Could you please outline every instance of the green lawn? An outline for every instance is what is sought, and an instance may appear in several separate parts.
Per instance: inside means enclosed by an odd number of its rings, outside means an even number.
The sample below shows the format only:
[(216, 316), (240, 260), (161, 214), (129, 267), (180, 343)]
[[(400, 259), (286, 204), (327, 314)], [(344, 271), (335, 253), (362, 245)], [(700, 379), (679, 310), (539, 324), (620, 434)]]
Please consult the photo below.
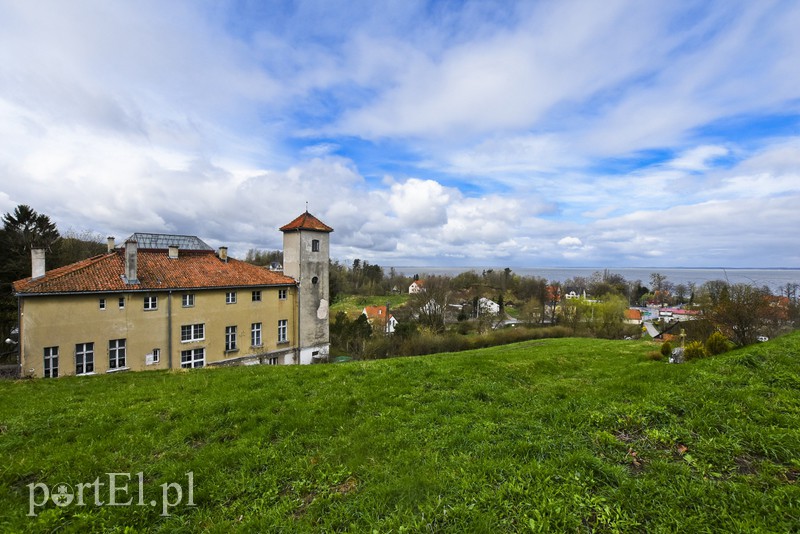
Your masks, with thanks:
[(389, 302), (390, 311), (407, 303), (409, 296), (407, 293), (402, 293), (385, 296), (365, 296), (351, 295), (338, 297), (331, 307), (331, 317), (334, 318), (339, 311), (344, 311), (352, 319), (361, 313), (366, 306), (384, 306)]
[[(0, 531), (179, 531), (519, 532), (791, 532), (800, 525), (800, 333), (710, 359), (679, 366), (651, 360), (646, 356), (655, 346), (643, 342), (582, 339), (540, 340), (464, 353), (331, 365), (210, 369), (187, 372), (150, 372), (0, 383)], [(38, 483), (55, 491), (60, 482), (74, 489), (97, 479), (108, 484), (108, 472), (131, 473), (127, 492), (118, 492), (116, 502), (133, 501), (130, 506), (95, 506), (93, 488), (85, 489), (85, 506), (45, 504), (29, 514), (29, 492)], [(182, 485), (183, 501), (162, 515), (162, 484)], [(193, 473), (193, 506), (187, 506), (188, 472)], [(138, 505), (137, 473), (143, 473), (143, 506)], [(108, 502), (107, 485), (97, 495)]]

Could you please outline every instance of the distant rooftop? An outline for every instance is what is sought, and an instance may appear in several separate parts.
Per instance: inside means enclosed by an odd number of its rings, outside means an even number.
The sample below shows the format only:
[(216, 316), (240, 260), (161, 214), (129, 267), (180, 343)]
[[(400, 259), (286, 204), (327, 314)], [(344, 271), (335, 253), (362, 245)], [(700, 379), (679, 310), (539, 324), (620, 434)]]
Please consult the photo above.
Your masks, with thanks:
[(178, 246), (180, 250), (209, 251), (213, 251), (214, 249), (196, 236), (144, 233), (135, 233), (127, 239), (137, 241), (138, 247), (144, 249), (161, 249), (165, 250), (172, 246)]

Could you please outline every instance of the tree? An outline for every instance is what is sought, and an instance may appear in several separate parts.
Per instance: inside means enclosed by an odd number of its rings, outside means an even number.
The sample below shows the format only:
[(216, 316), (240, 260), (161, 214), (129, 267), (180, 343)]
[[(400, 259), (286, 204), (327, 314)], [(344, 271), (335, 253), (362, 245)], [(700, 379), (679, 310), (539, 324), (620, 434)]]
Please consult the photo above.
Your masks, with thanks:
[(12, 292), (11, 282), (31, 276), (31, 249), (42, 248), (49, 252), (49, 263), (53, 264), (58, 259), (54, 257), (54, 245), (59, 241), (59, 234), (55, 224), (45, 215), (39, 214), (28, 205), (18, 205), (12, 213), (7, 213), (2, 217), (3, 227), (0, 231), (0, 287), (0, 337), (6, 339), (17, 320), (17, 307)]
[(62, 237), (54, 248), (57, 249), (55, 256), (56, 256), (57, 266), (67, 265), (107, 252), (107, 246), (103, 241), (103, 237), (99, 234), (94, 234), (90, 232), (84, 232), (80, 234), (68, 230)]
[(625, 311), (628, 307), (627, 299), (617, 294), (609, 294), (602, 297), (601, 301), (595, 304), (593, 308), (591, 328), (595, 336), (611, 339), (621, 338), (625, 330)]
[(444, 331), (445, 327), (445, 314), (449, 301), (451, 293), (449, 279), (443, 276), (430, 276), (425, 279), (425, 290), (410, 297), (409, 304), (420, 325), (428, 327), (434, 332), (440, 333)]
[(273, 262), (278, 263), (282, 263), (283, 259), (283, 252), (279, 250), (264, 251), (252, 248), (247, 251), (244, 261), (256, 265), (269, 267)]
[(333, 322), (330, 325), (330, 335), (332, 348), (336, 352), (340, 352), (358, 358), (363, 357), (366, 343), (372, 336), (372, 328), (365, 315), (361, 314), (353, 320), (348, 319), (347, 314), (341, 310), (335, 317)]
[(51, 253), (60, 236), (55, 224), (45, 215), (36, 213), (29, 205), (18, 205), (12, 213), (8, 213), (3, 216), (3, 228), (0, 232), (0, 250), (3, 250), (3, 258), (0, 262), (0, 280), (7, 284), (30, 275), (31, 250), (35, 248), (42, 248)]
[(771, 311), (769, 298), (771, 294), (768, 288), (758, 288), (752, 285), (742, 283), (736, 284), (729, 284), (725, 282), (714, 281), (704, 284), (702, 295), (702, 307), (704, 315), (728, 338), (741, 346), (748, 345), (756, 342), (758, 337), (769, 321)]

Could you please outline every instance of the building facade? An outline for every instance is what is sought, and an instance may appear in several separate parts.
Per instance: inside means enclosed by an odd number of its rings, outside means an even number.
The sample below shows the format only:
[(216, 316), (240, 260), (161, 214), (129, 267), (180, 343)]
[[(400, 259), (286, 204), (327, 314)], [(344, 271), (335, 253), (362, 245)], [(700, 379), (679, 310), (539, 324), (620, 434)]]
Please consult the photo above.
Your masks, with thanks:
[[(323, 224), (307, 212), (298, 218), (307, 221), (288, 231), (301, 239), (284, 239), (284, 255), (296, 262), (289, 272), (277, 272), (228, 257), (225, 246), (215, 251), (196, 237), (155, 234), (135, 234), (119, 248), (109, 239), (108, 253), (46, 272), (42, 251), (32, 253), (32, 277), (13, 283), (19, 309), (19, 340), (21, 376), (46, 377), (108, 373), (130, 370), (193, 368), (218, 365), (295, 364), (324, 360), (328, 353), (329, 341), (327, 320), (329, 234), (333, 229), (311, 231), (325, 247), (312, 244), (303, 225)], [(309, 247), (320, 247), (313, 256), (288, 248), (304, 246), (307, 240)], [(316, 282), (307, 284), (295, 273), (316, 275)], [(307, 319), (307, 308), (315, 307), (315, 321)], [(301, 265), (308, 260), (312, 266)]]

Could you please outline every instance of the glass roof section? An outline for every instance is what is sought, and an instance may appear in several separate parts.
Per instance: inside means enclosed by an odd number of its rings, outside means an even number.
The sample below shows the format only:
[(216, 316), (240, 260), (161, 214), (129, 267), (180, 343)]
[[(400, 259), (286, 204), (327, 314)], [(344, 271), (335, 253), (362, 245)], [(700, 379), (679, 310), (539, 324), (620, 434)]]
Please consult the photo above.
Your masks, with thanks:
[(213, 251), (214, 249), (196, 236), (146, 233), (135, 233), (128, 238), (137, 241), (138, 248), (147, 249), (161, 249), (165, 250), (172, 246), (177, 246), (181, 250), (190, 250)]

